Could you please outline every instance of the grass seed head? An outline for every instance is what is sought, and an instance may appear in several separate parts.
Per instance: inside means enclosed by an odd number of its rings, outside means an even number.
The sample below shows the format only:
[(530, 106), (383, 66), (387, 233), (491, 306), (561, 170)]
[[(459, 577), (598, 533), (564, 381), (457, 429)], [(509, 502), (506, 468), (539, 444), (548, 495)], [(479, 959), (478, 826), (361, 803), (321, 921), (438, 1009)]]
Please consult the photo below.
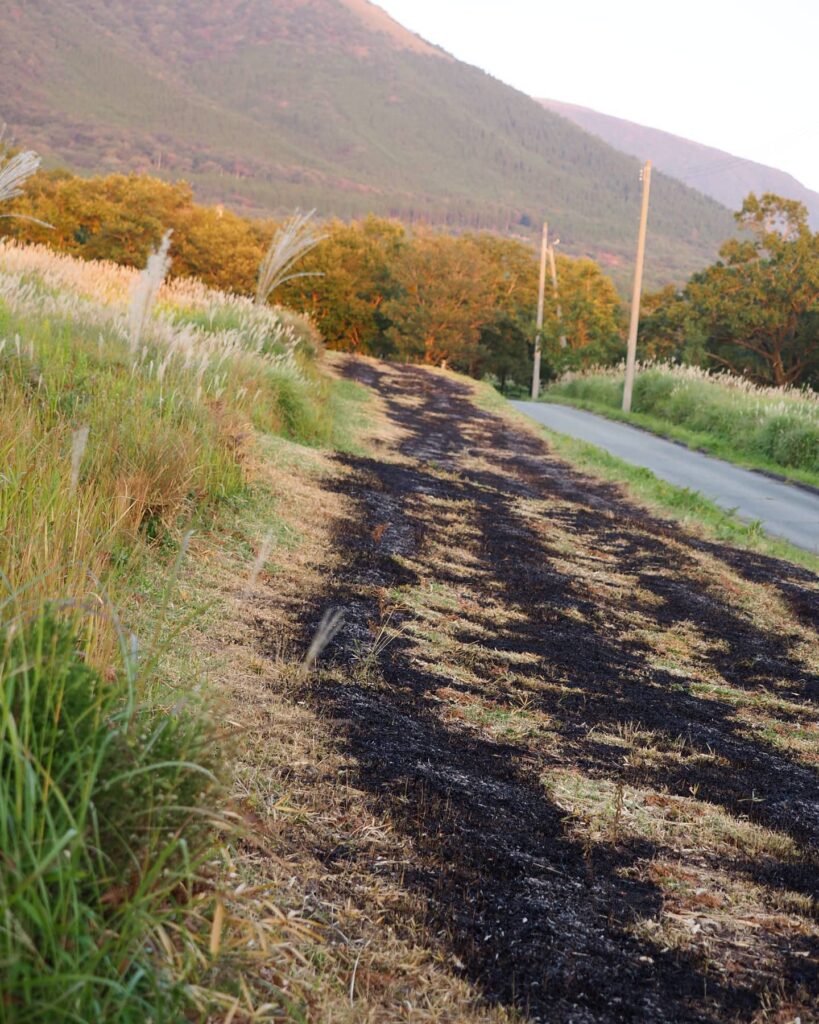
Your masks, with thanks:
[(70, 489), (72, 494), (76, 492), (78, 484), (82, 459), (86, 448), (90, 429), (88, 426), (84, 426), (74, 431), (72, 436), (71, 469)]

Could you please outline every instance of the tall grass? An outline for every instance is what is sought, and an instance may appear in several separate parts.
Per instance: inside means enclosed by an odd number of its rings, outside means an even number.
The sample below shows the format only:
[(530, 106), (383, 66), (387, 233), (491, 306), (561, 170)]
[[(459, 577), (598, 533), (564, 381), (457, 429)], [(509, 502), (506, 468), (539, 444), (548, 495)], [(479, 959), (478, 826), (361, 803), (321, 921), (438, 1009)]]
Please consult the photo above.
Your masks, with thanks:
[[(81, 262), (35, 247), (0, 244), (0, 778), (0, 1021), (173, 1021), (204, 1017), (209, 995), (199, 977), (224, 950), (225, 909), (211, 889), (220, 801), (216, 753), (207, 719), (164, 685), (155, 643), (144, 648), (113, 609), (134, 610), (142, 566), (163, 575), (189, 526), (206, 521), (221, 504), (240, 498), (253, 480), (255, 430), (279, 433), (309, 444), (329, 441), (334, 428), (319, 340), (308, 321), (185, 281), (162, 284), (156, 265), (136, 333), (133, 303), (146, 277), (112, 265)], [(261, 909), (237, 946), (245, 954), (267, 929)], [(162, 614), (141, 612), (158, 636)]]
[[(317, 366), (318, 343), (308, 322), (194, 285), (176, 282), (159, 290), (156, 315), (143, 324), (140, 346), (134, 350), (127, 306), (138, 274), (106, 265), (82, 263), (41, 250), (0, 244), (0, 455), (4, 476), (0, 494), (0, 568), (12, 587), (34, 586), (42, 596), (85, 594), (92, 580), (104, 579), (116, 590), (117, 570), (146, 543), (173, 533), (215, 504), (241, 494), (251, 462), (248, 446), (254, 427), (313, 444), (328, 441), (333, 429), (327, 382)], [(75, 445), (78, 431), (85, 431), (87, 443), (79, 457)]]
[(149, 319), (153, 311), (157, 296), (170, 268), (171, 260), (169, 253), (172, 234), (170, 230), (165, 233), (157, 250), (150, 254), (145, 268), (133, 285), (129, 307), (130, 346), (133, 351), (138, 348)]
[(6, 202), (23, 194), (22, 186), (39, 168), (41, 161), (39, 156), (31, 151), (24, 151), (0, 163), (0, 202)]
[(14, 1022), (71, 1021), (168, 1021), (180, 1019), (187, 1000), (184, 983), (198, 956), (192, 930), (185, 927), (185, 916), (195, 912), (194, 885), (212, 849), (216, 779), (207, 731), (195, 714), (183, 710), (170, 715), (140, 699), (144, 683), (124, 641), (120, 669), (106, 678), (83, 657), (86, 629), (78, 616), (47, 605), (34, 610), (8, 599), (0, 632), (0, 846), (4, 855), (0, 877), (0, 963), (3, 967), (0, 1019)]
[[(819, 395), (809, 390), (760, 387), (745, 379), (726, 373), (709, 373), (697, 367), (649, 364), (641, 367), (635, 385), (633, 408), (636, 421), (653, 430), (664, 431), (728, 457), (786, 471), (798, 471), (819, 484)], [(619, 417), (622, 402), (623, 368), (615, 367), (568, 374), (546, 389), (544, 398), (562, 400)]]
[(294, 269), (306, 255), (320, 244), (327, 236), (318, 234), (314, 223), (315, 209), (305, 214), (296, 213), (276, 230), (259, 269), (256, 298), (257, 304), (266, 304), (275, 291), (287, 282), (300, 278), (321, 275), (315, 272), (298, 272)]

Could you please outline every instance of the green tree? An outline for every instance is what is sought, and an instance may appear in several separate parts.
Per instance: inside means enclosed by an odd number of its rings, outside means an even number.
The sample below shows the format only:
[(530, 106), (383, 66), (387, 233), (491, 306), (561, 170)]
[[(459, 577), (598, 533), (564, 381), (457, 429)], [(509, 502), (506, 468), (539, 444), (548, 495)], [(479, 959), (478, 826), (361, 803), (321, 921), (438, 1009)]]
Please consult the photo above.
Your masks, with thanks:
[(659, 291), (645, 294), (642, 299), (638, 341), (638, 351), (642, 360), (681, 361), (685, 356), (690, 361), (701, 361), (692, 357), (694, 330), (692, 323), (692, 311), (681, 290), (673, 285), (668, 285)]
[(479, 352), (479, 365), (481, 376), (489, 375), (496, 380), (502, 393), (506, 393), (510, 384), (525, 386), (530, 379), (532, 372), (532, 323), (522, 318), (501, 312), (481, 330)]
[(811, 232), (807, 223), (807, 209), (800, 203), (767, 193), (759, 199), (751, 193), (736, 217), (744, 236), (727, 241), (721, 248), (719, 262), (693, 277), (682, 295), (697, 323), (707, 335), (706, 350), (709, 360), (738, 374), (746, 374), (758, 382), (778, 386), (803, 383), (819, 371), (819, 334), (816, 329), (819, 312), (819, 235)]
[(283, 288), (280, 297), (283, 303), (310, 314), (330, 347), (335, 349), (383, 356), (391, 354), (392, 346), (387, 334), (392, 323), (385, 314), (385, 306), (395, 295), (398, 287), (393, 273), (405, 242), (405, 230), (400, 223), (371, 216), (362, 221), (349, 224), (334, 221), (326, 229), (327, 237), (303, 262), (304, 271), (317, 272), (322, 276), (298, 280)]
[(476, 373), (481, 376), (490, 375), (496, 379), (503, 392), (509, 384), (524, 385), (530, 379), (538, 285), (538, 266), (535, 252), (530, 246), (518, 241), (487, 234), (475, 236), (480, 252), (491, 268), (492, 293), (492, 308), (490, 315), (480, 332)]

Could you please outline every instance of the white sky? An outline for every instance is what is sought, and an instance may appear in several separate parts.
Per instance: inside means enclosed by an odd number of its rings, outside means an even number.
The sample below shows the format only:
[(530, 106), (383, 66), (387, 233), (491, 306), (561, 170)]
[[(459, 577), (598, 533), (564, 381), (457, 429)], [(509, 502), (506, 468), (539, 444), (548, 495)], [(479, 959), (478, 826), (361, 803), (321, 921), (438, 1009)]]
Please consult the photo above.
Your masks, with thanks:
[(674, 133), (789, 172), (809, 187), (819, 191), (819, 0), (614, 0), (375, 0), (398, 21), (459, 58), (532, 95), (571, 102)]

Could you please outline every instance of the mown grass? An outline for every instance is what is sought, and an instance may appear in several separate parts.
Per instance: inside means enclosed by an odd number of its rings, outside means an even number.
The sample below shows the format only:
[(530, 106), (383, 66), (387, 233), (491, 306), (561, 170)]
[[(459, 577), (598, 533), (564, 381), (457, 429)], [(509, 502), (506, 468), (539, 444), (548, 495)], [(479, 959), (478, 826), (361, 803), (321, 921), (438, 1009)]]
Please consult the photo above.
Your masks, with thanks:
[(543, 398), (600, 413), (610, 418), (628, 422), (738, 464), (767, 471), (819, 487), (819, 397), (814, 392), (756, 387), (747, 381), (725, 374), (708, 374), (693, 367), (653, 365), (642, 368), (636, 379), (632, 414), (622, 413), (623, 375), (619, 368), (570, 374), (546, 388)]
[[(214, 1004), (236, 1012), (240, 971), (220, 967), (227, 958), (265, 947), (266, 911), (253, 906), (248, 920), (222, 896), (224, 835), (236, 826), (219, 779), (227, 749), (190, 669), (170, 681), (166, 668), (180, 614), (172, 602), (192, 530), (213, 531), (227, 511), (233, 516), (275, 497), (256, 481), (260, 437), (282, 437), (308, 446), (354, 445), (357, 418), (345, 412), (357, 398), (332, 380), (322, 364), (319, 340), (308, 322), (182, 281), (167, 287), (137, 347), (128, 331), (127, 303), (137, 275), (109, 265), (76, 262), (40, 248), (0, 245), (0, 802), (0, 973), (0, 1021), (168, 1021), (205, 1018)], [(272, 992), (266, 1018), (289, 1003)]]

